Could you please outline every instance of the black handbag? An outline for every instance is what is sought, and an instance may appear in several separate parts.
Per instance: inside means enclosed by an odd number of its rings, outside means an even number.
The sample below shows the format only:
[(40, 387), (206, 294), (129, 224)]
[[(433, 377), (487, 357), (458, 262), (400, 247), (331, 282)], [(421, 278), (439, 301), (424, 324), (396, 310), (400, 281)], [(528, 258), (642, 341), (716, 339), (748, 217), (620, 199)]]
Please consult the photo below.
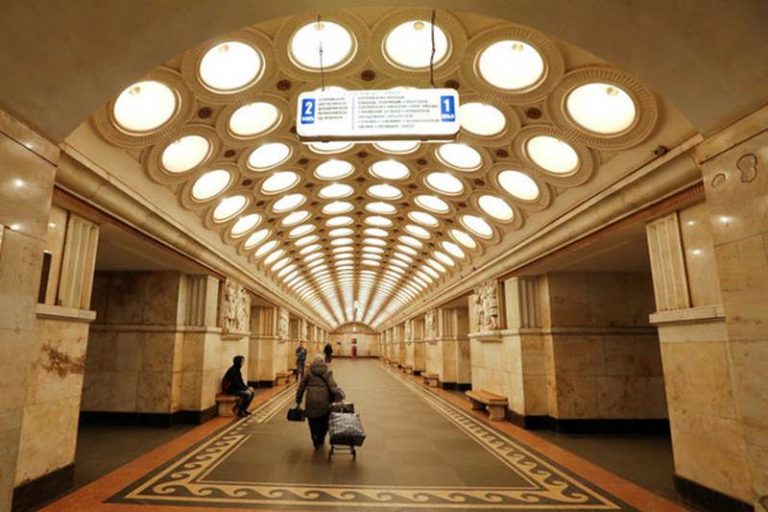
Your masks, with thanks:
[(287, 420), (295, 422), (302, 422), (305, 420), (305, 416), (304, 411), (301, 407), (297, 405), (297, 406), (288, 410), (287, 415)]

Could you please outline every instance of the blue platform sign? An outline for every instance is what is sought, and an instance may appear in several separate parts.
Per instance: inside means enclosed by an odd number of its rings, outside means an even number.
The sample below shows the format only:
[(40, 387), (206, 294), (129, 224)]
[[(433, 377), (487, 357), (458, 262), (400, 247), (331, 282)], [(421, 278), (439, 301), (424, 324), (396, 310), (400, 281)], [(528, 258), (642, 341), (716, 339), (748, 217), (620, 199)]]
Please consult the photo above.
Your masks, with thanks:
[(446, 122), (452, 122), (456, 120), (455, 101), (455, 97), (451, 95), (440, 96), (440, 105), (441, 121)]
[(301, 124), (305, 125), (308, 124), (314, 124), (316, 119), (316, 98), (303, 98), (301, 101)]

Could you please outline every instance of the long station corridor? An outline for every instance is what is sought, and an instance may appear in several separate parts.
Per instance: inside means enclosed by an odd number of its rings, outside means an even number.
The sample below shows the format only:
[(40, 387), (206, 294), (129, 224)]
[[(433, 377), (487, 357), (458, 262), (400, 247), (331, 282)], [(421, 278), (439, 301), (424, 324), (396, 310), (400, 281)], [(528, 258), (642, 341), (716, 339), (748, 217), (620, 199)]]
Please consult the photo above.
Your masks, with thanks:
[[(0, 9), (0, 512), (65, 511), (504, 511), (768, 512), (768, 3), (764, 0), (290, 0), (4, 0)], [(318, 441), (327, 426), (336, 440), (359, 445), (352, 454)], [(356, 409), (343, 412), (331, 375)]]

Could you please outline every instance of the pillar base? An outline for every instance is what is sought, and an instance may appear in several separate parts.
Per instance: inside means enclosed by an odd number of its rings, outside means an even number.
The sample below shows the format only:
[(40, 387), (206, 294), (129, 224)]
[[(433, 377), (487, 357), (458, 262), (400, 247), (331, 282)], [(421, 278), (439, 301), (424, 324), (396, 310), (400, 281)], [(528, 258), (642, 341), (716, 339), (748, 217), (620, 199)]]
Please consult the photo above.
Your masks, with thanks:
[(34, 510), (38, 510), (41, 505), (63, 494), (74, 486), (74, 476), (75, 464), (70, 464), (59, 469), (23, 484), (15, 488), (13, 494), (12, 511), (17, 512)]
[(755, 510), (753, 506), (747, 503), (695, 482), (675, 474), (673, 478), (676, 491), (686, 501), (701, 508), (709, 510), (716, 510), (719, 512), (754, 512)]

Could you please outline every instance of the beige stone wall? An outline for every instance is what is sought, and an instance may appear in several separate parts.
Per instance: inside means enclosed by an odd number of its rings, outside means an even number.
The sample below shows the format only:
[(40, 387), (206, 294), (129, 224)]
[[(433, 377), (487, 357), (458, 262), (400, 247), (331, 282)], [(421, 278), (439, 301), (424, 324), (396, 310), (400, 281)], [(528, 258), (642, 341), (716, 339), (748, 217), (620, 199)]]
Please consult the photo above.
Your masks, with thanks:
[(545, 300), (548, 305), (543, 316), (544, 347), (550, 415), (560, 419), (584, 419), (667, 418), (667, 411), (658, 337), (647, 318), (653, 310), (653, 295), (651, 277), (644, 273), (551, 273), (545, 277)]
[(331, 343), (333, 347), (335, 356), (346, 357), (351, 356), (351, 338), (357, 338), (357, 355), (361, 357), (373, 357), (378, 356), (378, 334), (373, 331), (368, 327), (362, 324), (348, 324), (341, 327), (329, 335)]

